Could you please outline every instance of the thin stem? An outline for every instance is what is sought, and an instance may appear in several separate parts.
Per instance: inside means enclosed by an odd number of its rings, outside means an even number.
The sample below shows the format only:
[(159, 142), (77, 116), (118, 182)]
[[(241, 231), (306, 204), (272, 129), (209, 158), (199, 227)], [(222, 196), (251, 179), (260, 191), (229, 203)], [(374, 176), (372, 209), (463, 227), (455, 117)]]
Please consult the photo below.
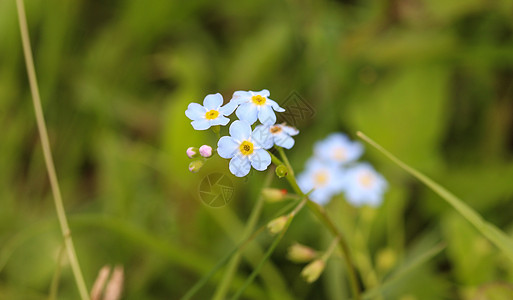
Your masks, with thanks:
[[(338, 243), (342, 252), (344, 260), (348, 269), (349, 279), (353, 295), (355, 300), (360, 300), (361, 296), (355, 268), (353, 264), (348, 245), (342, 234), (335, 225), (331, 219), (326, 213), (323, 207), (308, 198), (306, 205), (326, 227), (332, 234), (338, 238)], [(282, 156), (289, 171), (286, 178), (293, 189), (298, 195), (305, 196), (305, 195), (299, 187), (296, 179), (293, 173), (292, 168), (283, 150), (278, 147), (278, 150)], [(281, 160), (269, 152), (273, 163), (278, 164), (283, 164)]]
[(339, 242), (339, 238), (337, 237), (335, 237), (331, 243), (329, 247), (322, 256), (321, 259), (325, 262), (327, 261), (332, 254)]
[(71, 237), (71, 232), (67, 220), (55, 169), (52, 157), (49, 140), (44, 118), (39, 91), (30, 43), (28, 28), (24, 4), (22, 0), (16, 0), (23, 49), (30, 87), (31, 90), (37, 125), (41, 141), (44, 158), (49, 178), (54, 200), (57, 215), (61, 229), (68, 257), (75, 279), (80, 294), (81, 300), (89, 300), (89, 295), (79, 264)]
[[(214, 295), (213, 300), (221, 300), (226, 298), (227, 291), (240, 262), (242, 256), (241, 252), (237, 252), (232, 258), (229, 263), (226, 271), (223, 278)], [(260, 216), (263, 207), (264, 199), (263, 195), (260, 194), (254, 206), (244, 230), (242, 236), (242, 240), (244, 240), (251, 235), (251, 233), (254, 229), (257, 221)], [(274, 176), (274, 172), (268, 172), (264, 183), (263, 188), (265, 188), (269, 186)]]

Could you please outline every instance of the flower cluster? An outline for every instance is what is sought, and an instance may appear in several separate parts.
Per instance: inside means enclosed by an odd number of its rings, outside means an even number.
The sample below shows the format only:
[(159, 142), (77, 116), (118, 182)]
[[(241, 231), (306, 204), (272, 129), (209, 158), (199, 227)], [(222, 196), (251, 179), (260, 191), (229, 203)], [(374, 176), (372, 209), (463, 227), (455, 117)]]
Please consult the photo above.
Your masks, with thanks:
[[(244, 177), (250, 172), (251, 167), (262, 172), (271, 164), (271, 155), (266, 151), (275, 145), (288, 149), (293, 147), (295, 141), (292, 137), (299, 133), (298, 129), (282, 124), (276, 124), (276, 112), (284, 112), (285, 110), (269, 97), (269, 91), (265, 89), (259, 92), (249, 91), (236, 91), (231, 100), (223, 106), (223, 97), (219, 93), (206, 96), (203, 102), (203, 106), (197, 103), (190, 103), (185, 113), (188, 118), (192, 120), (191, 124), (195, 130), (205, 130), (215, 126), (226, 126), (230, 121), (229, 116), (234, 112), (239, 119), (233, 122), (229, 128), (229, 135), (219, 138), (217, 152), (222, 158), (230, 159), (229, 168), (232, 174), (238, 177)], [(252, 128), (257, 120), (261, 123)]]
[(371, 165), (367, 163), (361, 163), (355, 162), (360, 158), (363, 153), (363, 147), (360, 143), (351, 141), (346, 135), (339, 133), (333, 133), (323, 140), (316, 143), (314, 147), (314, 156), (307, 161), (305, 170), (298, 177), (298, 184), (304, 193), (314, 189), (310, 195), (311, 199), (321, 204), (326, 204), (333, 196), (343, 192), (347, 200), (354, 205), (358, 206), (366, 204), (373, 206), (381, 204), (383, 194), (387, 187), (387, 183), (383, 177), (373, 169)]

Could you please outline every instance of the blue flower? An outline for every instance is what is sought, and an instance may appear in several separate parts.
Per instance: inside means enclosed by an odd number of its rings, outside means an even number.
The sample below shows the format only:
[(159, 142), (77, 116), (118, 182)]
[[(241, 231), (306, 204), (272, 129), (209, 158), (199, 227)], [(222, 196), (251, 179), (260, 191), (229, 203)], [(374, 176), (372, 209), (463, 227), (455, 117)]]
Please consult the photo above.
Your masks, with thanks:
[(321, 161), (315, 158), (310, 158), (306, 164), (306, 168), (302, 173), (298, 175), (298, 185), (305, 194), (313, 189), (315, 190), (308, 196), (314, 201), (320, 204), (326, 204), (333, 196), (342, 192), (345, 186), (344, 179), (344, 171), (338, 166)]
[(232, 173), (239, 178), (247, 175), (252, 167), (257, 170), (262, 171), (266, 169), (271, 163), (271, 155), (266, 151), (267, 147), (260, 142), (260, 141), (268, 145), (268, 141), (262, 140), (258, 141), (254, 139), (250, 124), (245, 121), (237, 120), (232, 123), (229, 129), (230, 136), (224, 136), (219, 140), (217, 152), (222, 158), (230, 159), (229, 168)]
[(271, 125), (276, 123), (276, 117), (275, 112), (282, 112), (286, 110), (281, 108), (276, 102), (268, 98), (270, 94), (268, 90), (265, 89), (259, 92), (249, 91), (236, 91), (233, 95), (233, 99), (229, 102), (233, 102), (237, 105), (241, 105), (237, 108), (236, 113), (237, 117), (241, 120), (247, 121), (251, 125), (256, 122), (257, 118), (263, 124)]
[(373, 206), (379, 205), (382, 201), (383, 195), (387, 187), (387, 182), (380, 174), (376, 172), (370, 164), (366, 163), (361, 163), (350, 168), (346, 171), (345, 178), (346, 185), (345, 192), (346, 197), (349, 202), (356, 206), (360, 206), (366, 204)]
[(356, 160), (362, 155), (363, 151), (363, 146), (358, 142), (353, 142), (345, 135), (341, 133), (333, 133), (323, 140), (316, 143), (314, 147), (314, 153), (319, 159), (335, 163), (339, 165), (345, 164)]
[(205, 97), (203, 102), (203, 106), (197, 103), (190, 103), (185, 113), (188, 118), (192, 120), (191, 124), (195, 130), (205, 130), (216, 125), (226, 125), (230, 120), (224, 116), (231, 115), (237, 106), (235, 103), (231, 102), (222, 107), (223, 97), (218, 93), (216, 94), (210, 94)]
[(296, 128), (282, 124), (278, 124), (274, 125), (260, 125), (256, 126), (253, 136), (257, 140), (262, 142), (259, 142), (269, 148), (273, 146), (273, 144), (287, 149), (291, 149), (294, 145), (295, 141), (291, 136), (296, 136), (299, 132)]

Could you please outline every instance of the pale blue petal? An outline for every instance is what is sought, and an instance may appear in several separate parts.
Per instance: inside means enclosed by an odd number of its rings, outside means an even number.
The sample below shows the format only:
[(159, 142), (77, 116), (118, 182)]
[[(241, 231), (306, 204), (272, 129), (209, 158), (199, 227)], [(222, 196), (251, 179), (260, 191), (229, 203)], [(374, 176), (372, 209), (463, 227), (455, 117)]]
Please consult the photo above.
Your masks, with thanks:
[(251, 126), (245, 121), (237, 120), (232, 123), (229, 129), (230, 134), (235, 140), (240, 142), (244, 140), (248, 140), (251, 136)]
[(265, 104), (269, 103), (267, 104), (271, 105), (274, 110), (275, 111), (279, 112), (283, 112), (286, 110), (282, 108), (276, 103), (276, 102), (270, 99), (267, 99), (267, 103)]
[(223, 98), (221, 94), (219, 93), (215, 93), (217, 94), (210, 94), (205, 97), (203, 102), (204, 106), (207, 110), (213, 110), (213, 109), (217, 110), (223, 103)]
[(274, 143), (272, 134), (271, 134), (269, 126), (263, 125), (257, 125), (253, 131), (252, 136), (252, 140), (260, 147), (266, 149), (270, 149), (273, 145)]
[(291, 136), (295, 136), (295, 135), (299, 134), (299, 130), (294, 127), (289, 126), (285, 125), (281, 125), (282, 130), (286, 133)]
[(274, 125), (276, 122), (276, 116), (273, 110), (270, 106), (269, 106), (266, 105), (261, 107), (258, 113), (258, 118), (262, 124), (269, 125)]
[(238, 177), (242, 177), (246, 176), (249, 172), (251, 168), (251, 164), (247, 156), (240, 155), (236, 155), (230, 160), (229, 165), (229, 169), (231, 173)]
[(226, 126), (229, 122), (231, 120), (221, 115), (215, 119), (211, 120), (211, 124), (212, 126), (219, 125)]
[(254, 152), (250, 157), (249, 159), (251, 163), (251, 164), (256, 170), (261, 171), (265, 170), (271, 163), (271, 157), (269, 153), (265, 150), (261, 149), (258, 149), (254, 151)]
[(291, 149), (294, 145), (294, 139), (287, 134), (282, 131), (282, 132), (279, 133), (274, 135), (274, 143), (279, 146), (287, 149)]
[(247, 121), (250, 125), (256, 122), (257, 118), (258, 111), (256, 105), (255, 105), (251, 103), (243, 103), (237, 108), (236, 113), (237, 117), (241, 120)]
[(234, 102), (238, 105), (244, 102), (245, 102), (249, 101), (252, 96), (252, 94), (251, 92), (243, 91), (235, 91), (233, 95), (231, 100), (229, 101), (232, 102), (232, 101)]
[(219, 111), (222, 115), (227, 116), (231, 115), (235, 110), (238, 106), (238, 105), (235, 100), (234, 102), (233, 100), (231, 101), (225, 105), (219, 108)]
[(239, 145), (232, 137), (226, 136), (222, 136), (224, 137), (221, 137), (218, 143), (218, 147), (217, 151), (219, 155), (223, 158), (230, 158), (234, 157), (237, 153), (239, 149)]
[(270, 96), (270, 93), (267, 89), (263, 89), (263, 90), (256, 92), (257, 91), (253, 91), (251, 92), (255, 95), (260, 95), (266, 98)]
[(206, 119), (199, 119), (201, 120), (196, 120), (191, 122), (191, 124), (195, 130), (205, 130), (211, 127), (210, 121)]
[(206, 110), (204, 107), (197, 103), (190, 103), (185, 113), (188, 118), (192, 120), (196, 120), (204, 118), (207, 111)]

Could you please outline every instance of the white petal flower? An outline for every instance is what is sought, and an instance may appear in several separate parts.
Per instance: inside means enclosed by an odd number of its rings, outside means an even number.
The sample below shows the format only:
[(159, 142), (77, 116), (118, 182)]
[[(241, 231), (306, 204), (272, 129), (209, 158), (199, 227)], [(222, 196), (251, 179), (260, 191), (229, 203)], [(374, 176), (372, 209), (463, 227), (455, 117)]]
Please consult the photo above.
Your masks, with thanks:
[(259, 92), (249, 91), (237, 91), (233, 94), (232, 101), (239, 106), (236, 111), (236, 114), (239, 119), (247, 122), (251, 125), (256, 122), (257, 118), (262, 124), (270, 125), (275, 124), (276, 120), (275, 112), (282, 112), (286, 109), (281, 108), (276, 102), (268, 98), (270, 94), (268, 90), (265, 89)]
[(361, 163), (348, 169), (345, 175), (346, 188), (345, 193), (347, 200), (355, 206), (360, 206), (366, 204), (373, 206), (379, 205), (382, 201), (384, 192), (387, 188), (387, 181), (378, 173), (374, 169), (369, 163)]
[(363, 153), (363, 146), (358, 142), (354, 142), (350, 140), (347, 136), (341, 133), (335, 133), (330, 135), (325, 139), (316, 143), (314, 147), (314, 153), (319, 159), (324, 160), (328, 162), (332, 162), (340, 165), (349, 163), (358, 159)]
[(253, 138), (253, 133), (249, 124), (245, 121), (237, 120), (232, 123), (229, 129), (230, 136), (224, 136), (219, 140), (217, 151), (222, 158), (230, 159), (229, 168), (232, 173), (233, 174), (238, 177), (243, 177), (247, 175), (252, 167), (260, 171), (265, 170), (271, 163), (271, 156), (265, 149), (269, 148), (262, 145)]
[(263, 145), (268, 145), (269, 148), (273, 146), (273, 144), (287, 149), (291, 149), (294, 145), (295, 141), (291, 136), (296, 136), (299, 132), (296, 128), (282, 124), (278, 124), (274, 125), (259, 125), (255, 128), (253, 137)]
[(313, 189), (315, 190), (310, 194), (310, 198), (314, 201), (320, 204), (325, 204), (335, 195), (341, 193), (345, 186), (343, 169), (333, 164), (329, 164), (314, 158), (310, 158), (306, 165), (306, 169), (302, 173), (298, 175), (298, 185), (305, 194)]
[(205, 97), (203, 102), (203, 106), (197, 103), (190, 103), (185, 113), (188, 118), (192, 120), (191, 124), (195, 130), (206, 130), (212, 126), (221, 125), (228, 125), (229, 119), (225, 117), (229, 115), (234, 111), (237, 106), (235, 103), (229, 103), (223, 107), (223, 97), (218, 93), (216, 94), (210, 94)]

